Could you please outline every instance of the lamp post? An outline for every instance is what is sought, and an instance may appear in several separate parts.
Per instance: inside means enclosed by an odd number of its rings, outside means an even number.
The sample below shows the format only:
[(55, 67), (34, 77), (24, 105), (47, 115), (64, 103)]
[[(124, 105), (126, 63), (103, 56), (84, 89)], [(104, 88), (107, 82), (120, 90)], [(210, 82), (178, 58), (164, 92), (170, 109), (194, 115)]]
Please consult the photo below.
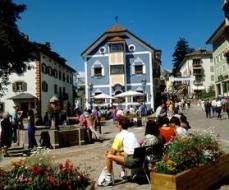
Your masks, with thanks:
[(93, 84), (91, 83), (88, 84), (89, 90), (89, 101), (91, 111), (92, 109), (92, 105), (93, 101), (92, 103), (92, 98)]
[(144, 104), (145, 102), (145, 93), (146, 95), (145, 91), (146, 85), (147, 80), (146, 79), (142, 79), (141, 82), (143, 90), (144, 96)]

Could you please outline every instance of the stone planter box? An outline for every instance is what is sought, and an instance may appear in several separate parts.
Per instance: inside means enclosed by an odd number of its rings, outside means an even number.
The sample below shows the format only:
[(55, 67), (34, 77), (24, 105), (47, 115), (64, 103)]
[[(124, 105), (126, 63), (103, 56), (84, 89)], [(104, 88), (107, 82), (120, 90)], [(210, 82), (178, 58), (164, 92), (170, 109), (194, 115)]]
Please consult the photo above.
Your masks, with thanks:
[(179, 173), (175, 175), (162, 174), (160, 173), (151, 172), (150, 176), (151, 178), (152, 190), (206, 190), (213, 186), (215, 184), (216, 184), (227, 177), (229, 177), (229, 154), (224, 154), (217, 162), (210, 165), (207, 165), (192, 169), (187, 170), (183, 172)]
[[(83, 127), (78, 126), (76, 127), (69, 127), (69, 129), (68, 126), (65, 128), (61, 128), (61, 130), (54, 130), (43, 127), (38, 128), (35, 133), (35, 137), (38, 144), (39, 146), (39, 141), (42, 133), (48, 133), (50, 137), (50, 141), (54, 149), (55, 148), (59, 148), (77, 145), (85, 144), (85, 128)], [(28, 131), (25, 129), (18, 131), (19, 141), (19, 146), (26, 148), (28, 147)]]

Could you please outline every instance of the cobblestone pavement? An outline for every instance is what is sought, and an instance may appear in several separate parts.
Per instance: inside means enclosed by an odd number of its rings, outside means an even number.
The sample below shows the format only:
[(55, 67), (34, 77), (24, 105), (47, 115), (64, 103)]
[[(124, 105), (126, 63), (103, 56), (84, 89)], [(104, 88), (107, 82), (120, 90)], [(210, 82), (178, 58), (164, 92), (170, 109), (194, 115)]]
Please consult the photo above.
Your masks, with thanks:
[[(75, 146), (60, 149), (52, 150), (53, 159), (56, 161), (61, 162), (67, 159), (69, 159), (77, 166), (84, 170), (87, 169), (89, 172), (92, 179), (97, 180), (100, 173), (105, 164), (104, 159), (104, 155), (105, 151), (111, 147), (111, 144), (115, 134), (117, 133), (117, 129), (112, 123), (111, 121), (108, 121), (104, 127), (102, 127), (103, 133), (105, 134), (106, 140), (102, 143), (97, 142), (89, 145)], [(229, 152), (229, 122), (227, 119), (217, 120), (216, 118), (208, 119), (205, 118), (205, 114), (200, 107), (192, 106), (188, 111), (184, 111), (188, 118), (193, 129), (207, 129), (211, 128), (218, 134), (221, 141), (224, 149)], [(114, 164), (114, 171), (116, 182), (116, 186), (101, 188), (103, 187), (95, 187), (100, 190), (102, 189), (121, 190), (146, 190), (150, 189), (150, 185), (146, 184), (142, 185), (139, 185), (135, 183), (125, 182), (121, 181), (119, 175), (120, 171), (120, 167)], [(16, 160), (20, 158), (6, 158), (0, 163), (0, 167), (8, 169), (12, 160)], [(134, 132), (139, 139), (144, 133), (144, 127), (139, 127), (137, 128), (130, 128), (129, 130)], [(221, 184), (218, 188), (213, 188), (216, 189), (225, 190), (229, 189), (229, 185), (225, 185)], [(225, 113), (222, 118), (226, 118)]]

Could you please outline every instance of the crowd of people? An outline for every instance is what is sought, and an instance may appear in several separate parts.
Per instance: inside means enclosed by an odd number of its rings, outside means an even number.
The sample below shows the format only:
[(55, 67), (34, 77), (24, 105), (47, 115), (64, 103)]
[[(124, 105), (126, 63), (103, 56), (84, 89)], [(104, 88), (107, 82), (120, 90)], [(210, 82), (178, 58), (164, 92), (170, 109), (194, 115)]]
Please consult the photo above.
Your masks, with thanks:
[[(7, 151), (13, 142), (14, 143), (18, 142), (18, 129), (22, 128), (23, 123), (22, 122), (22, 111), (20, 111), (18, 106), (14, 106), (14, 110), (11, 114), (8, 112), (4, 112), (2, 116), (2, 119), (0, 123), (1, 125), (1, 129), (0, 133), (1, 135), (0, 142), (0, 146), (3, 151), (4, 156), (8, 156), (8, 152)], [(31, 150), (36, 146), (37, 148), (37, 143), (35, 137), (35, 129), (36, 131), (35, 124), (35, 119), (34, 115), (33, 110), (29, 110), (27, 114), (27, 119), (28, 139), (28, 149)]]
[(221, 98), (202, 100), (199, 101), (199, 105), (201, 105), (203, 112), (204, 110), (206, 114), (206, 118), (214, 118), (214, 117), (218, 119), (222, 119), (222, 112), (226, 112), (229, 120), (229, 97), (227, 98)]
[[(135, 156), (135, 150), (140, 147), (144, 146), (147, 147), (156, 146), (157, 148), (158, 157), (162, 154), (164, 145), (170, 141), (177, 136), (184, 137), (190, 135), (188, 130), (191, 128), (187, 119), (185, 115), (180, 112), (183, 108), (183, 104), (176, 104), (172, 101), (162, 101), (160, 105), (156, 110), (156, 114), (148, 117), (145, 128), (145, 135), (141, 139), (137, 139), (134, 133), (127, 130), (130, 125), (129, 117), (124, 116), (123, 112), (116, 111), (115, 123), (118, 133), (114, 139), (111, 149), (105, 153), (105, 160), (106, 166), (103, 171), (104, 177), (99, 176), (98, 184), (102, 186), (108, 186), (114, 183), (113, 166), (113, 161), (122, 166), (121, 172), (121, 176), (125, 173), (124, 168), (133, 168), (137, 166), (140, 162), (139, 158)], [(151, 167), (151, 163), (149, 163), (150, 168)]]

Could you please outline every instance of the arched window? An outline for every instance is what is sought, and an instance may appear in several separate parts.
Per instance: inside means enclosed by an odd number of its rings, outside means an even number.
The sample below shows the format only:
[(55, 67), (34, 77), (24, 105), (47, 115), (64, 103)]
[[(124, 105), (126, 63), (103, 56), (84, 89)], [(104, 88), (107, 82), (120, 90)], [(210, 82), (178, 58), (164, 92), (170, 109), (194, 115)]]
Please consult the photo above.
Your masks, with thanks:
[(91, 68), (91, 76), (99, 77), (104, 76), (104, 67), (101, 62), (97, 60), (97, 61), (94, 62)]
[(48, 85), (46, 81), (42, 81), (42, 91), (44, 92), (48, 92)]
[(46, 73), (46, 66), (43, 62), (42, 64), (42, 72), (45, 73)]
[(141, 60), (138, 56), (133, 62), (131, 68), (132, 70), (132, 74), (145, 74), (146, 72), (145, 64), (142, 59)]

